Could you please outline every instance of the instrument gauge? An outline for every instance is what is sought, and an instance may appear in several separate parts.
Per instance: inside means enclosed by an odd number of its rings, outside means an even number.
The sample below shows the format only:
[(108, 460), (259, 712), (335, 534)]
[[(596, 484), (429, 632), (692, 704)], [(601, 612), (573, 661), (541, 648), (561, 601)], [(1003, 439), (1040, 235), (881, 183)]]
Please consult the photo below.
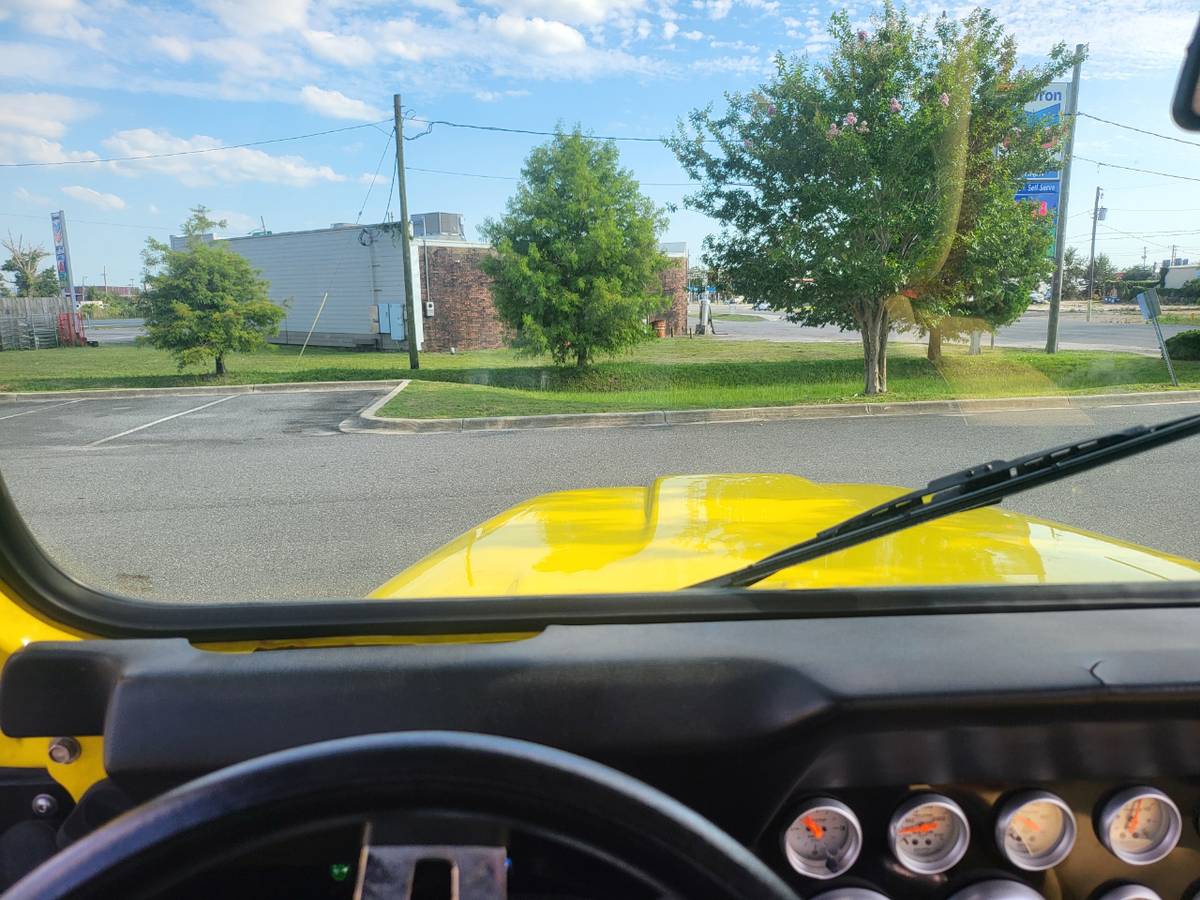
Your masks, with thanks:
[(1076, 836), (1075, 818), (1070, 808), (1056, 795), (1043, 791), (1026, 791), (1013, 796), (1005, 801), (998, 811), (995, 832), (998, 847), (1007, 860), (1015, 866), (1028, 871), (1037, 871), (1050, 868), (1062, 862), (1072, 850)]
[(971, 885), (956, 892), (950, 896), (949, 900), (1042, 900), (1042, 895), (1037, 891), (1019, 882), (1007, 879), (989, 879)]
[(847, 805), (833, 798), (823, 797), (809, 801), (802, 806), (783, 836), (783, 848), (789, 863), (799, 874), (816, 879), (830, 879), (845, 873), (857, 860), (862, 844), (862, 833), (857, 817)]
[(1133, 865), (1146, 865), (1162, 859), (1176, 846), (1182, 831), (1182, 820), (1179, 810), (1172, 800), (1160, 790), (1143, 786), (1123, 790), (1112, 796), (1101, 808), (1097, 817), (1097, 835), (1103, 845), (1118, 859)]
[(904, 867), (919, 874), (936, 874), (946, 871), (960, 861), (967, 849), (970, 837), (969, 823), (961, 807), (948, 797), (927, 793), (911, 796), (895, 811), (889, 826), (889, 841), (893, 854)]

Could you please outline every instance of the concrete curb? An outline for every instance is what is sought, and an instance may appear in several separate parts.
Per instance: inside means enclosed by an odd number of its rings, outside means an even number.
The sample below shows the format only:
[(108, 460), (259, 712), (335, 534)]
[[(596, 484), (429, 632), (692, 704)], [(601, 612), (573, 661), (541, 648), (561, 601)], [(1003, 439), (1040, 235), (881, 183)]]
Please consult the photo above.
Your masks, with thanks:
[(374, 413), (406, 386), (405, 382), (355, 416), (342, 421), (340, 428), (343, 432), (404, 434), (537, 429), (542, 428), (587, 428), (680, 425), (834, 418), (958, 415), (975, 415), (1007, 411), (1102, 408), (1107, 406), (1158, 405), (1200, 402), (1200, 390), (1090, 395), (967, 399), (951, 401), (910, 401), (890, 403), (853, 403), (794, 406), (597, 413), (471, 418), (426, 419), (383, 418)]
[(131, 399), (173, 396), (189, 396), (228, 395), (258, 393), (328, 392), (378, 390), (395, 386), (397, 380), (389, 380), (310, 382), (288, 382), (244, 385), (113, 389), (91, 389), (60, 391), (18, 392), (0, 392), (0, 400), (23, 401), (85, 399)]

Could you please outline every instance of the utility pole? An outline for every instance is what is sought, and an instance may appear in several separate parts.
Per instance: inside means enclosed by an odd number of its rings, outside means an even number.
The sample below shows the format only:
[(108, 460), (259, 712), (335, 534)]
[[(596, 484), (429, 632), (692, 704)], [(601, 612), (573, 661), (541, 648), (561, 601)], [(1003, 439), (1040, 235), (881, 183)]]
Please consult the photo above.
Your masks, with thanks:
[(1142, 256), (1142, 267), (1145, 268), (1147, 259), (1147, 248), (1144, 244)]
[(104, 290), (104, 292), (107, 296), (108, 290), (106, 270), (106, 265), (102, 269), (102, 275)]
[(1077, 60), (1073, 70), (1070, 95), (1066, 115), (1069, 121), (1061, 175), (1060, 196), (1057, 213), (1056, 244), (1056, 262), (1048, 320), (1046, 353), (1057, 352), (1059, 318), (1063, 281), (1063, 270), (1070, 181), (1080, 82), (1082, 56), (1086, 45), (1077, 44), (1075, 52)]
[(397, 176), (400, 204), (401, 233), (402, 237), (401, 244), (403, 259), (403, 271), (405, 294), (405, 319), (410, 369), (414, 370), (419, 369), (419, 357), (416, 333), (416, 319), (413, 298), (414, 283), (411, 260), (410, 220), (408, 210), (403, 149), (404, 140), (403, 133), (401, 95), (395, 93), (393, 97)]
[(1095, 245), (1097, 224), (1100, 216), (1100, 209), (1099, 204), (1102, 193), (1101, 188), (1097, 185), (1093, 213), (1093, 222), (1088, 274), (1087, 297), (1087, 309), (1086, 320), (1090, 322), (1091, 318), (1095, 268)]

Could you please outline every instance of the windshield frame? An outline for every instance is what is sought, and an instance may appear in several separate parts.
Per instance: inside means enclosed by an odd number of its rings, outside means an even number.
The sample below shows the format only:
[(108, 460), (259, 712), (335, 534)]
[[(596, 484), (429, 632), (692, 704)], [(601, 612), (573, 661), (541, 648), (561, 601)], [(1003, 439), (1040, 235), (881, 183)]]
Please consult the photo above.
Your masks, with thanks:
[(108, 638), (182, 638), (197, 642), (379, 635), (431, 636), (539, 632), (553, 625), (610, 625), (797, 618), (830, 618), (1184, 607), (1200, 605), (1200, 580), (1091, 584), (966, 585), (843, 588), (788, 590), (718, 588), (667, 592), (432, 599), (190, 603), (139, 600), (90, 587), (65, 572), (42, 548), (27, 526), (0, 475), (0, 580), (18, 604), (37, 616), (85, 636)]

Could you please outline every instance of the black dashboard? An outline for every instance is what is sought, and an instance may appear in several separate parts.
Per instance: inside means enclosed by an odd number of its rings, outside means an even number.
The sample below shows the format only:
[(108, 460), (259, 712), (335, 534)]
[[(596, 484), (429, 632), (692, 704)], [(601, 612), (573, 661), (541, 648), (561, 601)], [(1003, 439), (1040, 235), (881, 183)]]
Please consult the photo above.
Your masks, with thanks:
[[(0, 680), (0, 728), (13, 737), (103, 734), (109, 780), (132, 799), (143, 798), (202, 773), (275, 750), (352, 734), (418, 729), (465, 730), (523, 738), (599, 760), (655, 785), (705, 815), (762, 857), (806, 898), (853, 886), (891, 896), (942, 898), (990, 878), (1020, 882), (1046, 898), (1093, 898), (1122, 885), (1139, 884), (1163, 898), (1192, 898), (1200, 887), (1200, 652), (1200, 609), (1181, 607), (1048, 612), (937, 614), (625, 625), (554, 626), (533, 637), (501, 643), (333, 647), (234, 652), (198, 648), (181, 639), (121, 640), (29, 645), (10, 659)], [(829, 827), (843, 834), (849, 822), (858, 829), (854, 853), (824, 860), (829, 878), (806, 877), (785, 848), (790, 827), (800, 854)], [(1025, 851), (1059, 853), (1047, 869), (1017, 865)], [(1045, 837), (1056, 828), (1073, 831), (1071, 842)], [(952, 853), (937, 847), (951, 821)]]

